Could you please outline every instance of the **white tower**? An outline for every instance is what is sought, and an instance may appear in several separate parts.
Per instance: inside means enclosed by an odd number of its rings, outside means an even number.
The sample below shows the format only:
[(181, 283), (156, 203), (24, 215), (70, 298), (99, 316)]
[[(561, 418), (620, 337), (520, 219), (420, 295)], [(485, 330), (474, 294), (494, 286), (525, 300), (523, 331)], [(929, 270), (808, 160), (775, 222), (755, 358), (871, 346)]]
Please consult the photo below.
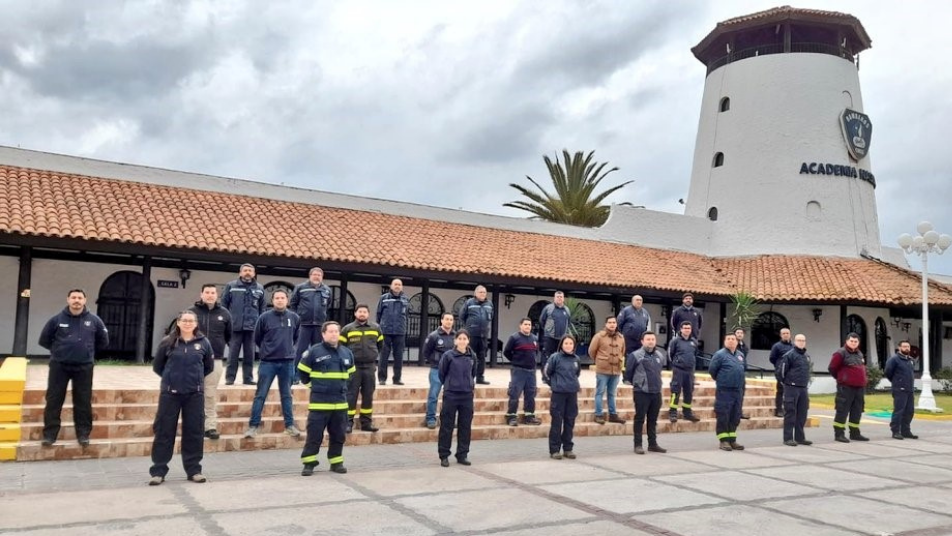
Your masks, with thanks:
[(858, 18), (842, 13), (793, 8), (785, 6), (720, 22), (691, 52), (708, 67), (685, 214), (714, 220), (710, 254), (724, 256), (778, 253), (854, 257), (865, 251), (876, 256), (881, 256), (874, 178), (867, 153), (871, 139), (872, 123), (864, 114), (858, 74), (858, 53), (872, 46), (870, 39)]

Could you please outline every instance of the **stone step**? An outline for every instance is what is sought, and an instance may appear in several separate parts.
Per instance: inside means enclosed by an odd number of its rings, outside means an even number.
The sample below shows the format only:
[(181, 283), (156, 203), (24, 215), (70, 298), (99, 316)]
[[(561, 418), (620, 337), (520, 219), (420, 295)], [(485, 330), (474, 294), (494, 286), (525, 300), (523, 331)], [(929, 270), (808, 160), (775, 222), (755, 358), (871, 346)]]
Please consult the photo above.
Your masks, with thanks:
[[(135, 420), (95, 420), (91, 439), (102, 439), (152, 436), (152, 415), (147, 418)], [(374, 424), (383, 430), (414, 428), (422, 426), (425, 415), (420, 414), (397, 414), (375, 415)], [(219, 417), (217, 430), (223, 435), (241, 435), (248, 428), (249, 415), (228, 417)], [(474, 426), (498, 426), (507, 424), (505, 413), (479, 411), (474, 414)], [(262, 416), (261, 433), (280, 433), (284, 431), (284, 421), (279, 411)], [(29, 441), (38, 441), (42, 439), (43, 422), (32, 422), (21, 425), (22, 438)], [(773, 408), (765, 406), (752, 406), (745, 408), (745, 412), (755, 418), (773, 418)], [(76, 439), (74, 425), (69, 421), (64, 421), (59, 436), (60, 440), (71, 441)], [(578, 423), (594, 423), (595, 415), (591, 408), (581, 408)], [(713, 408), (698, 408), (696, 415), (702, 419), (715, 419)], [(618, 415), (629, 422), (634, 419), (634, 411), (630, 409), (619, 409)], [(295, 413), (295, 421), (300, 428), (305, 426), (306, 413)], [(537, 417), (546, 424), (551, 421), (547, 410), (538, 412)], [(662, 413), (659, 420), (667, 420), (667, 413)], [(604, 426), (617, 426), (617, 423), (609, 423)]]
[[(123, 404), (93, 404), (94, 421), (151, 420), (155, 415), (156, 403), (125, 403)], [(376, 416), (392, 415), (418, 414), (422, 416), (425, 412), (425, 395), (414, 400), (374, 400), (374, 411)], [(251, 401), (229, 401), (218, 404), (218, 417), (250, 417)], [(508, 398), (480, 398), (475, 400), (476, 411), (505, 413), (508, 409)], [(43, 422), (44, 405), (40, 404), (33, 404), (22, 407), (22, 423)], [(774, 407), (774, 396), (755, 395), (748, 393), (745, 397), (745, 407)], [(280, 414), (280, 404), (277, 393), (272, 393), (266, 400), (262, 415), (267, 416)], [(692, 405), (699, 411), (704, 408), (713, 408), (714, 396), (695, 396)], [(617, 397), (616, 402), (619, 411), (633, 411), (634, 403), (630, 397)], [(307, 400), (294, 400), (294, 415), (304, 415), (307, 411)], [(536, 397), (537, 412), (547, 412), (549, 407), (549, 397)], [(579, 398), (580, 411), (592, 410), (594, 406), (594, 398)], [(60, 418), (64, 423), (72, 420), (72, 405), (64, 405)], [(663, 402), (662, 411), (667, 407)]]
[[(147, 436), (106, 439), (93, 438), (86, 449), (81, 448), (75, 441), (62, 439), (51, 447), (42, 447), (38, 441), (25, 441), (18, 446), (17, 457), (19, 461), (147, 456), (151, 450), (152, 438), (150, 430)], [(204, 440), (205, 452), (217, 452), (243, 450), (287, 449), (294, 450), (303, 448), (304, 439), (294, 439), (281, 432), (261, 433), (254, 440), (245, 439), (239, 435), (223, 435), (218, 441)], [(371, 444), (413, 443), (432, 442), (435, 457), (438, 430), (416, 427), (409, 428), (383, 429), (375, 433), (357, 431), (347, 436), (347, 447)], [(526, 439), (548, 437), (549, 426), (525, 426), (487, 425), (473, 427), (472, 440)], [(593, 422), (581, 420), (575, 426), (575, 436), (632, 435), (632, 422), (621, 425), (599, 425)], [(701, 431), (713, 433), (716, 422), (712, 419), (705, 419), (698, 423), (658, 421), (658, 434)], [(782, 427), (782, 420), (774, 417), (757, 417), (741, 422), (739, 430), (741, 437), (744, 429), (777, 428)], [(297, 453), (289, 452), (288, 464), (299, 464)], [(817, 420), (812, 420), (808, 425), (817, 427)], [(181, 448), (177, 438), (176, 453)], [(473, 451), (478, 452), (478, 445), (474, 445)], [(326, 449), (322, 449), (322, 457), (326, 455)]]

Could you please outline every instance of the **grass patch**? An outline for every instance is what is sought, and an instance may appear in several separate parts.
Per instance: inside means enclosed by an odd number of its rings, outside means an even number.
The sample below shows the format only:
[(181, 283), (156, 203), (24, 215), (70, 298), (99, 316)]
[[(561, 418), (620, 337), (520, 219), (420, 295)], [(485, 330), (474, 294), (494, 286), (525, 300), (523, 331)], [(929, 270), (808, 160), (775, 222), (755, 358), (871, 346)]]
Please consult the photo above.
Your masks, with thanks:
[[(893, 407), (893, 402), (891, 392), (877, 392), (872, 394), (868, 393), (865, 396), (865, 413), (881, 411), (886, 411), (891, 412)], [(820, 394), (810, 395), (811, 407), (835, 408), (835, 394), (830, 394)], [(952, 395), (939, 393), (934, 393), (936, 404), (946, 414), (952, 413)], [(931, 412), (924, 412), (916, 411), (917, 414), (931, 415)], [(916, 399), (918, 402), (918, 393)]]

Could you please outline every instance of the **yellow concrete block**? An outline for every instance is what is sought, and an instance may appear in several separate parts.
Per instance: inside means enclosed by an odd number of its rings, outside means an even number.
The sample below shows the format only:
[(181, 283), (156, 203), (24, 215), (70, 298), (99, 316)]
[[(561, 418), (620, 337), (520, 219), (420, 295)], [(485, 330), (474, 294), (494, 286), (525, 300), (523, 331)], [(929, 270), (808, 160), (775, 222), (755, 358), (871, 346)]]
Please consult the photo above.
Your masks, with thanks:
[(9, 357), (4, 360), (2, 367), (0, 365), (0, 392), (21, 391), (25, 388), (27, 364), (26, 358), (18, 357)]
[(0, 391), (0, 405), (14, 405), (21, 406), (23, 399), (23, 391)]
[(9, 442), (7, 443), (0, 443), (0, 461), (16, 461), (17, 444), (15, 443)]
[(0, 423), (17, 423), (21, 422), (22, 414), (21, 407), (18, 405), (0, 405)]
[(0, 442), (19, 442), (21, 435), (20, 424), (0, 424)]

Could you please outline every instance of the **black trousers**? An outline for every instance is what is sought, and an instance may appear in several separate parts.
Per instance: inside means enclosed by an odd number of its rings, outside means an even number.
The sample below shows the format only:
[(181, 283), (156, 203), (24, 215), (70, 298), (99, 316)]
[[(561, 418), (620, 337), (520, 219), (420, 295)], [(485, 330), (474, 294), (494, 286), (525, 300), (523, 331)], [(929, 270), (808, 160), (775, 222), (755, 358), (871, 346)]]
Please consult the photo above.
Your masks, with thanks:
[(181, 453), (184, 469), (188, 477), (202, 472), (201, 462), (203, 458), (204, 432), (204, 396), (202, 392), (183, 394), (161, 392), (153, 428), (154, 436), (151, 457), (153, 465), (150, 469), (150, 475), (165, 477), (169, 471), (168, 464), (173, 455), (176, 433), (180, 415), (182, 424)]
[[(692, 406), (695, 375), (694, 371), (690, 371), (674, 367), (672, 370), (672, 377), (670, 385), (671, 398), (669, 408), (669, 413), (676, 413), (680, 401), (684, 415), (689, 416), (693, 414)], [(683, 391), (683, 401), (679, 399)]]
[(642, 346), (640, 337), (632, 338), (626, 335), (625, 337), (625, 354), (624, 365), (627, 369), (627, 359), (630, 354), (635, 351), (641, 348)]
[(544, 369), (549, 357), (554, 353), (559, 350), (559, 345), (560, 339), (548, 337), (542, 337), (542, 354), (540, 366)]
[(865, 387), (853, 387), (842, 385), (838, 385), (835, 400), (835, 415), (833, 425), (835, 429), (844, 430), (849, 427), (852, 434), (855, 429), (855, 431), (859, 431), (861, 417), (864, 410), (865, 402)]
[(81, 364), (63, 363), (51, 359), (49, 364), (48, 383), (46, 395), (46, 404), (44, 412), (44, 423), (43, 438), (55, 441), (60, 432), (62, 407), (64, 403), (68, 384), (72, 381), (73, 419), (77, 439), (89, 437), (92, 430), (93, 418), (91, 401), (94, 363)]
[(511, 380), (509, 385), (508, 394), (509, 398), (508, 407), (507, 418), (515, 418), (517, 414), (519, 398), (524, 395), (524, 402), (523, 407), (526, 417), (535, 416), (535, 398), (537, 391), (536, 375), (537, 373), (535, 369), (526, 369), (514, 366), (511, 369)]
[(549, 433), (549, 446), (550, 454), (557, 453), (563, 450), (567, 452), (574, 449), (573, 439), (575, 422), (578, 415), (578, 393), (570, 393), (552, 392), (550, 402), (551, 425)]
[(302, 355), (309, 347), (322, 341), (321, 329), (321, 325), (301, 325), (298, 336), (294, 364), (294, 378), (297, 378), (297, 367), (300, 361)]
[(783, 437), (784, 441), (794, 440), (799, 441), (805, 440), (805, 434), (804, 429), (809, 408), (809, 399), (807, 387), (793, 386), (785, 386), (783, 391), (784, 395), (784, 420)]
[(448, 458), (451, 453), (452, 432), (455, 426), (457, 432), (457, 446), (456, 455), (457, 459), (467, 458), (470, 449), (471, 433), (474, 410), (474, 394), (444, 391), (440, 418), (440, 425), (438, 437), (438, 453), (440, 458)]
[(647, 420), (647, 430), (648, 444), (652, 446), (657, 445), (657, 422), (662, 402), (662, 393), (648, 393), (636, 391), (634, 393), (635, 412), (634, 426), (633, 430), (635, 446), (642, 446), (642, 431)]
[(378, 380), (382, 382), (387, 380), (388, 372), (388, 363), (391, 353), (393, 354), (393, 382), (401, 381), (403, 361), (406, 342), (406, 335), (392, 335), (384, 334), (383, 346), (378, 358), (378, 365), (377, 376)]
[(357, 412), (357, 400), (359, 395), (361, 399), (360, 420), (360, 424), (368, 426), (372, 423), (373, 409), (373, 397), (376, 385), (375, 376), (375, 364), (362, 364), (357, 367), (355, 372), (351, 377), (350, 383), (348, 389), (348, 420), (353, 421)]
[(780, 412), (784, 411), (784, 394), (785, 388), (782, 382), (778, 380), (777, 383), (777, 389), (775, 399), (775, 411)]
[(894, 406), (890, 426), (891, 432), (906, 435), (911, 434), (911, 424), (914, 414), (914, 393), (911, 391), (892, 391)]
[(343, 410), (311, 410), (308, 415), (306, 431), (307, 435), (301, 458), (302, 464), (314, 466), (318, 464), (318, 456), (326, 429), (329, 437), (328, 462), (332, 465), (344, 462), (342, 453), (346, 435), (347, 412)]
[(226, 382), (231, 383), (236, 380), (239, 357), (240, 351), (242, 355), (241, 361), (243, 382), (248, 382), (254, 379), (253, 369), (255, 353), (254, 331), (237, 331), (232, 333), (232, 337), (229, 343), (229, 351), (225, 376)]
[(740, 421), (741, 413), (742, 389), (738, 388), (733, 389), (717, 388), (715, 396), (716, 432), (719, 440), (724, 441), (734, 442), (736, 438), (736, 431)]
[(486, 359), (489, 340), (481, 336), (472, 336), (470, 343), (470, 347), (475, 354), (477, 373), (477, 380), (482, 381), (484, 378), (486, 363)]

